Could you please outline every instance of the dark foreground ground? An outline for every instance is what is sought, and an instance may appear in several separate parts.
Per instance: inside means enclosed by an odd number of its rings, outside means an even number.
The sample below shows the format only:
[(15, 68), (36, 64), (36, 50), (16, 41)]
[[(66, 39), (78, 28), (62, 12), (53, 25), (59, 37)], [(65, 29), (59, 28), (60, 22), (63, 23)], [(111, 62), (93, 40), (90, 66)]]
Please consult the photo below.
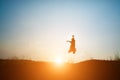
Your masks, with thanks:
[(0, 60), (0, 80), (120, 80), (120, 61), (108, 61), (92, 60), (81, 62), (82, 63), (70, 64), (58, 65), (54, 63), (40, 62), (31, 61), (27, 60)]

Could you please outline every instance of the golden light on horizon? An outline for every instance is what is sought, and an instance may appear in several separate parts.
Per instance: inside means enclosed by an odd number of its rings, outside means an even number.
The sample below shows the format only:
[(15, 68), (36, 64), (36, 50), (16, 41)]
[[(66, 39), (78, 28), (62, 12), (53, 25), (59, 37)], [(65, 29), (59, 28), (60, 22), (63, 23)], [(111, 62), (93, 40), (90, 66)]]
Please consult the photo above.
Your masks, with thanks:
[(59, 65), (63, 65), (61, 64), (65, 63), (64, 59), (61, 57), (56, 57), (55, 59), (55, 63)]

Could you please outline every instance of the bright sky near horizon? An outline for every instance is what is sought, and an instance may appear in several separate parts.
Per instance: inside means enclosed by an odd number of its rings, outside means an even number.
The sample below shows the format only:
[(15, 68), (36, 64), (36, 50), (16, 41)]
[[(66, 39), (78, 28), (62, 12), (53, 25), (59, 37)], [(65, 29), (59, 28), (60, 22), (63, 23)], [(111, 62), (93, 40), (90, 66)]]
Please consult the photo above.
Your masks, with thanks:
[(29, 0), (11, 0), (0, 0), (0, 58), (8, 58), (16, 56), (20, 58), (24, 58), (23, 57), (32, 59), (37, 60), (50, 61), (54, 60), (58, 56), (63, 58), (66, 59), (66, 55), (68, 58), (68, 53), (67, 53), (70, 44), (65, 41), (70, 40), (71, 40), (71, 35), (74, 34), (75, 36), (77, 52), (76, 51), (75, 57), (76, 61), (79, 61), (91, 58), (104, 59), (108, 59), (116, 53), (116, 51), (120, 52), (120, 1), (118, 0)]

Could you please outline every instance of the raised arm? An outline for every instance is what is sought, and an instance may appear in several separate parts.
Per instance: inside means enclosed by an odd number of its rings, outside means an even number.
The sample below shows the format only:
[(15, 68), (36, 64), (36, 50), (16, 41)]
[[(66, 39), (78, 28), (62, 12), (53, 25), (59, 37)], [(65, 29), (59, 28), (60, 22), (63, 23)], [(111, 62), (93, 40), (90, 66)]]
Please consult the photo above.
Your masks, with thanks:
[(72, 42), (68, 40), (65, 42), (70, 42), (70, 43)]

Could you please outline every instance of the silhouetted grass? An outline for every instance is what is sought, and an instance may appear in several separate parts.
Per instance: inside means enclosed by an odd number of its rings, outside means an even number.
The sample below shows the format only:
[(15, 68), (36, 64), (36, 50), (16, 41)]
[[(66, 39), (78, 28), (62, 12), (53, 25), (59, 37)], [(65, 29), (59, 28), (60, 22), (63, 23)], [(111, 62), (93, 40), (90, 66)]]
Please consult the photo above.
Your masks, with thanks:
[(114, 57), (114, 60), (119, 61), (120, 61), (120, 57), (119, 53), (116, 53)]
[(45, 62), (40, 62), (28, 60), (2, 60), (1, 58), (0, 63), (0, 80), (120, 80), (120, 61), (115, 61), (97, 60), (92, 60), (84, 61), (79, 63), (73, 64), (65, 64), (61, 66), (53, 63)]

